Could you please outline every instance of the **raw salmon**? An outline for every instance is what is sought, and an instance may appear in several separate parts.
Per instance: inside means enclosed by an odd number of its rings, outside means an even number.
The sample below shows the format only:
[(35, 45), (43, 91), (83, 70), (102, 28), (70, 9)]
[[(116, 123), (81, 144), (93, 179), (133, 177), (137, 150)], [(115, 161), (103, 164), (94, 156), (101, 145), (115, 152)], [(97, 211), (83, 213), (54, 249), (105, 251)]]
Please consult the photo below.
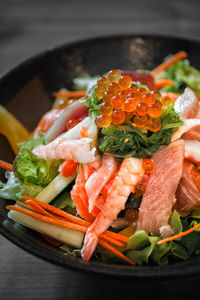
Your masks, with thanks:
[(182, 177), (177, 190), (176, 193), (177, 200), (175, 205), (175, 209), (179, 212), (181, 216), (185, 216), (190, 213), (192, 209), (200, 208), (200, 192), (197, 187), (193, 180), (190, 172), (194, 166), (190, 161), (185, 160), (183, 166), (183, 172)]
[(172, 212), (172, 209), (175, 202), (175, 193), (181, 177), (182, 175), (183, 164), (184, 154), (184, 140), (178, 140), (154, 154), (152, 158), (155, 164), (155, 171), (150, 176), (150, 178), (140, 206), (138, 223), (137, 228), (141, 230), (145, 230), (147, 233), (151, 233), (153, 235), (160, 235), (160, 227), (167, 225)]

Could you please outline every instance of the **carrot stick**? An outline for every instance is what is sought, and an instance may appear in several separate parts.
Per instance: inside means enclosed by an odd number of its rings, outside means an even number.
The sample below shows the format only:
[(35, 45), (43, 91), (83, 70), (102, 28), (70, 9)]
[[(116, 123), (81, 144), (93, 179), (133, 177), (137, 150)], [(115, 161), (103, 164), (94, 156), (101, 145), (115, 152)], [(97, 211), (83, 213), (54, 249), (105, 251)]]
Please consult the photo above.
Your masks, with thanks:
[(159, 241), (158, 244), (160, 245), (165, 243), (179, 238), (185, 236), (190, 233), (194, 231), (199, 228), (200, 228), (200, 224), (198, 224), (189, 229), (183, 232), (179, 232), (181, 233), (175, 235)]
[[(40, 201), (36, 199), (26, 195), (24, 195), (21, 197), (25, 200), (32, 200), (45, 209), (55, 214), (63, 217), (77, 224), (88, 227), (92, 224), (91, 223), (82, 219), (72, 215), (66, 212), (46, 203)], [(106, 230), (104, 233), (106, 235), (117, 240), (127, 243), (128, 241), (128, 237)]]
[(161, 79), (163, 80), (156, 81), (155, 84), (157, 89), (159, 89), (166, 86), (170, 86), (174, 85), (175, 82), (173, 80), (167, 79)]
[(177, 53), (171, 57), (166, 61), (165, 61), (155, 68), (151, 73), (151, 74), (154, 78), (156, 76), (163, 71), (180, 60), (181, 60), (187, 57), (187, 53), (185, 51), (181, 51)]
[(28, 209), (32, 209), (31, 208), (30, 206), (25, 204), (24, 202), (16, 200), (16, 204), (17, 204), (24, 207)]
[[(60, 218), (54, 218), (42, 215), (36, 212), (28, 210), (22, 207), (19, 207), (12, 205), (6, 207), (7, 209), (14, 210), (21, 212), (30, 216), (34, 218), (38, 219), (47, 223), (53, 224), (59, 226), (68, 228), (74, 230), (84, 232), (86, 232), (88, 228), (87, 227), (72, 223), (65, 220), (63, 220)], [(106, 236), (105, 234), (101, 234), (101, 238), (108, 241), (113, 244), (117, 245), (118, 246), (123, 246), (123, 244), (117, 240), (114, 239), (114, 238)], [(20, 202), (17, 204), (23, 205), (23, 203), (21, 204)]]
[(98, 242), (99, 245), (108, 250), (112, 252), (117, 256), (121, 258), (123, 260), (127, 262), (132, 265), (135, 265), (135, 262), (130, 259), (123, 254), (119, 251), (110, 245), (106, 242), (101, 239), (99, 239)]
[(78, 224), (81, 225), (89, 227), (91, 224), (90, 222), (83, 220), (66, 212), (55, 207), (46, 203), (40, 201), (36, 199), (26, 195), (24, 195), (23, 194), (22, 199), (27, 200), (31, 200), (35, 202), (42, 207), (47, 210), (55, 214), (63, 217), (67, 219), (72, 221), (73, 222)]
[(52, 224), (59, 226), (68, 228), (74, 230), (82, 232), (86, 232), (87, 230), (87, 228), (78, 224), (76, 224), (58, 219), (51, 218), (46, 216), (44, 216), (38, 213), (25, 209), (25, 208), (12, 205), (8, 205), (10, 206), (6, 206), (6, 209), (18, 211), (28, 215), (39, 220), (47, 223)]
[(55, 218), (60, 218), (48, 212), (36, 203), (35, 202), (31, 200), (27, 200), (26, 203), (37, 212), (40, 213), (45, 216)]
[(80, 98), (87, 95), (87, 91), (83, 90), (84, 91), (75, 91), (59, 92), (54, 92), (52, 95), (57, 98), (63, 98), (61, 97), (70, 98)]
[(5, 169), (9, 171), (13, 171), (13, 167), (12, 164), (9, 163), (4, 161), (0, 160), (0, 167)]

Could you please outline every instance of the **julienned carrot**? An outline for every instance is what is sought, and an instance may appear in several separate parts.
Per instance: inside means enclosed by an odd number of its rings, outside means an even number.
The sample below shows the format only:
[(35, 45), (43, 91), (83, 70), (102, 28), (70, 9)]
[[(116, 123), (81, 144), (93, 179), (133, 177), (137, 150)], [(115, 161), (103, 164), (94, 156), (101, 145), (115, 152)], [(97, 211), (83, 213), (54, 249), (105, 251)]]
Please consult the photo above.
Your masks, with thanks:
[(27, 200), (26, 203), (37, 212), (38, 212), (45, 216), (54, 218), (58, 218), (58, 217), (50, 213), (44, 209), (39, 205), (35, 202), (31, 200)]
[(39, 220), (47, 223), (52, 224), (59, 226), (68, 228), (74, 230), (82, 232), (86, 232), (87, 230), (87, 228), (78, 224), (75, 224), (71, 222), (69, 222), (65, 220), (61, 220), (57, 218), (55, 219), (50, 217), (44, 216), (40, 214), (30, 210), (26, 209), (25, 208), (12, 205), (6, 206), (6, 209), (18, 211), (20, 212), (28, 215)]
[[(89, 222), (72, 215), (57, 208), (53, 206), (46, 203), (40, 201), (36, 199), (26, 195), (24, 195), (21, 197), (25, 200), (30, 200), (30, 199), (34, 201), (44, 208), (45, 209), (52, 212), (53, 213), (61, 216), (68, 219), (77, 224), (82, 225), (88, 227), (92, 224)], [(117, 240), (127, 243), (128, 241), (128, 237), (112, 232), (108, 230), (104, 232), (104, 234)]]
[(180, 232), (180, 233), (170, 237), (164, 239), (159, 241), (158, 244), (160, 245), (173, 240), (177, 239), (186, 235), (194, 231), (199, 228), (200, 228), (200, 224), (198, 224), (189, 229), (183, 232)]
[[(84, 232), (86, 232), (88, 228), (87, 227), (72, 223), (60, 218), (61, 217), (55, 217), (57, 218), (50, 216), (49, 218), (48, 216), (39, 214), (41, 211), (39, 211), (38, 206), (36, 207), (37, 211), (34, 211), (28, 210), (22, 207), (15, 206), (11, 206), (13, 205), (5, 207), (8, 209), (18, 211), (28, 215), (32, 217), (40, 220), (47, 223), (53, 224), (59, 226), (68, 228), (74, 230)], [(116, 245), (117, 246), (123, 246), (123, 244), (119, 241), (111, 237), (104, 235), (106, 234), (101, 234), (101, 238), (110, 242), (111, 243)], [(27, 206), (23, 204), (18, 201), (17, 200), (17, 204), (19, 204), (26, 207)], [(33, 208), (29, 206), (28, 208), (32, 209)]]
[(117, 256), (121, 258), (123, 260), (127, 262), (132, 265), (135, 265), (135, 262), (130, 259), (123, 254), (119, 251), (106, 242), (101, 239), (99, 239), (98, 242), (99, 245), (108, 250), (112, 252)]
[(151, 72), (151, 74), (154, 78), (156, 76), (163, 71), (180, 60), (185, 59), (187, 57), (187, 53), (184, 51), (180, 51), (158, 66)]
[(24, 207), (28, 209), (32, 209), (31, 208), (30, 206), (25, 204), (24, 202), (16, 200), (16, 204), (17, 204)]
[(0, 160), (0, 167), (5, 169), (9, 171), (12, 171), (13, 169), (12, 163), (11, 165), (10, 163)]
[(167, 79), (161, 79), (163, 80), (156, 81), (155, 84), (157, 89), (159, 89), (166, 86), (170, 86), (174, 85), (175, 82), (173, 80)]
[(87, 227), (91, 225), (91, 223), (87, 221), (81, 219), (68, 213), (53, 206), (46, 203), (40, 201), (36, 199), (26, 195), (24, 195), (23, 194), (22, 199), (27, 200), (31, 200), (37, 203), (45, 209), (53, 213), (61, 216), (68, 219), (69, 220), (75, 223), (80, 225), (87, 226)]
[(79, 98), (83, 97), (87, 95), (87, 91), (83, 90), (81, 91), (75, 91), (59, 92), (54, 92), (52, 95), (57, 98), (63, 98), (61, 97), (70, 98)]

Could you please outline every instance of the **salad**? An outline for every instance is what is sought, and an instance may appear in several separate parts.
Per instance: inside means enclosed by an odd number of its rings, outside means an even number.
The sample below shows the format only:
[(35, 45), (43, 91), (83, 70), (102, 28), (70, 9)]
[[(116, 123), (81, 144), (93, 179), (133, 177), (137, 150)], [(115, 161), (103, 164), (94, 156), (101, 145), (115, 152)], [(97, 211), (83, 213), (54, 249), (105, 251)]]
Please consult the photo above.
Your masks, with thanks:
[(112, 70), (100, 76), (91, 77), (87, 75), (74, 79), (74, 92), (64, 88), (52, 94), (55, 99), (52, 108), (42, 117), (34, 131), (30, 134), (19, 121), (2, 106), (0, 106), (0, 133), (6, 136), (16, 156), (12, 164), (0, 160), (0, 167), (5, 169), (5, 182), (0, 182), (0, 197), (11, 200), (10, 205), (6, 206), (9, 218), (40, 233), (46, 241), (71, 255), (81, 257), (86, 263), (90, 260), (113, 263), (123, 263), (133, 265), (151, 264), (164, 265), (189, 258), (200, 253), (200, 72), (190, 65), (186, 52), (182, 51), (168, 57), (152, 71), (146, 70), (140, 71)]

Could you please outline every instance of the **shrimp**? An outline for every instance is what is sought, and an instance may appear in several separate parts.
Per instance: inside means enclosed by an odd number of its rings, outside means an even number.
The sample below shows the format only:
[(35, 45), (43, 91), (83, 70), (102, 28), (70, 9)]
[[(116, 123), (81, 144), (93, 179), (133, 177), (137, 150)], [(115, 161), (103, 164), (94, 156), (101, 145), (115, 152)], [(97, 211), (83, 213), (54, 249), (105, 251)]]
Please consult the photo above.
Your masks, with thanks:
[(90, 148), (90, 144), (92, 140), (89, 138), (85, 138), (78, 140), (69, 140), (64, 137), (64, 138), (57, 140), (56, 140), (52, 142), (47, 145), (41, 145), (32, 150), (32, 153), (38, 156), (39, 157), (47, 160), (56, 159), (75, 160), (73, 161), (83, 163), (92, 162), (95, 158), (94, 154), (96, 150), (94, 147), (91, 151)]
[(94, 210), (90, 213), (89, 214), (88, 207), (88, 197), (86, 193), (85, 186), (86, 182), (91, 174), (97, 170), (100, 167), (101, 163), (101, 157), (100, 155), (96, 157), (95, 161), (83, 165), (81, 169), (80, 169), (76, 179), (75, 184), (71, 192), (71, 196), (74, 203), (76, 207), (78, 214), (83, 218), (88, 221), (94, 221), (94, 217), (99, 213), (99, 208), (94, 206)]
[(105, 203), (103, 204), (102, 209), (92, 224), (88, 229), (84, 241), (84, 245), (82, 249), (82, 256), (85, 261), (88, 261), (91, 257), (95, 249), (98, 242), (98, 236), (104, 232), (113, 222), (117, 217), (118, 213), (124, 208), (128, 197), (131, 192), (134, 192), (135, 186), (141, 179), (144, 173), (142, 166), (142, 159), (132, 158), (127, 158), (123, 160), (123, 161), (114, 179), (111, 187), (108, 192)]
[(184, 133), (188, 131), (192, 128), (197, 126), (200, 125), (200, 119), (195, 118), (193, 119), (187, 119), (185, 120), (183, 125), (176, 130), (171, 139), (171, 142), (173, 142), (179, 139)]
[(88, 212), (88, 198), (85, 189), (85, 182), (84, 171), (83, 166), (79, 171), (79, 172), (76, 179), (75, 185), (74, 185), (72, 190), (71, 191), (71, 196), (74, 203), (75, 204), (78, 215), (79, 215), (86, 220), (91, 222), (94, 221), (94, 216)]
[(117, 164), (114, 158), (111, 156), (104, 155), (102, 160), (102, 164), (100, 168), (89, 177), (85, 185), (86, 192), (88, 196), (89, 200), (89, 212), (93, 212), (92, 211), (95, 205), (96, 200), (101, 191), (104, 186), (110, 179), (113, 176), (117, 169)]

